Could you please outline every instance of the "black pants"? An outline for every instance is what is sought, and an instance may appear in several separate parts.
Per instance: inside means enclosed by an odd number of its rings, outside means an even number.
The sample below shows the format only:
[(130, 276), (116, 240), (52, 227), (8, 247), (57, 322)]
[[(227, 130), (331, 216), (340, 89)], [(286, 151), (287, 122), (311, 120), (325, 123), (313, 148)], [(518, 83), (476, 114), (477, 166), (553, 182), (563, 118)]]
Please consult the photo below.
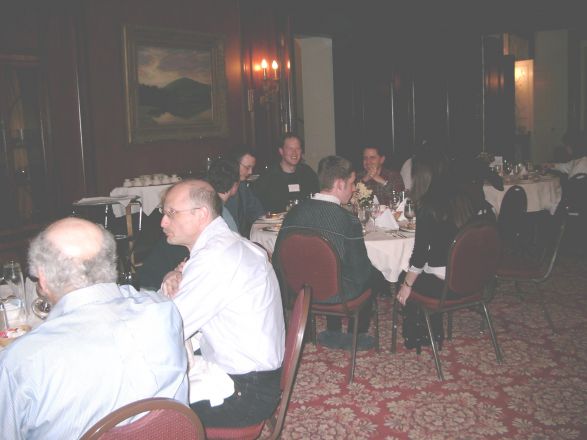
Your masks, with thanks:
[(270, 417), (279, 403), (281, 393), (280, 389), (281, 369), (271, 371), (255, 372), (239, 375), (230, 375), (234, 382), (235, 393), (224, 401), (222, 405), (211, 407), (208, 400), (196, 402), (189, 405), (200, 418), (204, 427), (243, 427), (258, 423)]

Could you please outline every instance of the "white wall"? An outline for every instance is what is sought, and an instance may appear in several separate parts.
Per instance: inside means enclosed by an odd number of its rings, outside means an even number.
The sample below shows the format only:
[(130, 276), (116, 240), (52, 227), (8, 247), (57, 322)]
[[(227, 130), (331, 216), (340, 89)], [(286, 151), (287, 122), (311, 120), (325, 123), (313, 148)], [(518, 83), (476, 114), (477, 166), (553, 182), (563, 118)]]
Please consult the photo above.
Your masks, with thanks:
[(333, 83), (332, 40), (328, 38), (316, 37), (300, 37), (295, 39), (296, 63), (296, 86), (298, 94), (298, 106), (302, 105), (298, 112), (300, 134), (305, 140), (305, 160), (315, 170), (320, 159), (328, 155), (335, 154), (334, 96)]
[(568, 113), (568, 30), (556, 30), (554, 31), (541, 31), (535, 33), (534, 84), (534, 129), (531, 136), (532, 154), (531, 160), (535, 163), (552, 161), (554, 148), (561, 144), (561, 137), (567, 129)]

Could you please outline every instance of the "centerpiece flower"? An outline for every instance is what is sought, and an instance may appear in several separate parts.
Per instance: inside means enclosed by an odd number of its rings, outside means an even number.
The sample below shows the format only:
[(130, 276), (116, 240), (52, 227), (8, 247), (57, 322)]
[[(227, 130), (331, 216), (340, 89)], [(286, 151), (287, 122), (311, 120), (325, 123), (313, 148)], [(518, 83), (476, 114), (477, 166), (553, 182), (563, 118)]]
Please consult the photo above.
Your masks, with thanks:
[(373, 191), (367, 188), (363, 182), (356, 183), (356, 189), (352, 196), (351, 202), (357, 206), (362, 208), (366, 208), (372, 204), (374, 197)]

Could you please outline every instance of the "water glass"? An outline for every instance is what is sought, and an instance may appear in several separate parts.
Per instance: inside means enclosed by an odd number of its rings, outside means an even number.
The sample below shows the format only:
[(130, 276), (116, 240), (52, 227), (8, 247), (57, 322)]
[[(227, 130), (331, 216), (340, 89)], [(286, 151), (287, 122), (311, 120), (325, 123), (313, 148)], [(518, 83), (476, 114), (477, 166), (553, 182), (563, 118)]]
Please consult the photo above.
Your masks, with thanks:
[(3, 265), (2, 272), (2, 279), (6, 282), (10, 289), (11, 293), (15, 297), (18, 302), (18, 306), (20, 309), (20, 313), (24, 313), (25, 319), (29, 313), (26, 308), (24, 283), (22, 271), (20, 264), (13, 260), (11, 260)]
[(411, 223), (412, 225), (413, 219), (415, 216), (415, 208), (413, 203), (410, 199), (406, 199), (404, 209), (404, 215), (408, 220), (410, 225)]

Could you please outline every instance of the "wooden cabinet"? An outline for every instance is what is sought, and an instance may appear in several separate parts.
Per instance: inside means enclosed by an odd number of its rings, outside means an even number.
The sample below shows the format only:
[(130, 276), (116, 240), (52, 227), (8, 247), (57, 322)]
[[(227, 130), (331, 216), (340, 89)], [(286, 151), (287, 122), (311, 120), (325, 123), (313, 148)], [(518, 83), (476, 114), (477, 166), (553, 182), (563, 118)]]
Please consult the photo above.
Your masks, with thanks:
[(0, 55), (0, 260), (9, 248), (12, 257), (23, 251), (18, 249), (26, 246), (26, 239), (51, 217), (50, 189), (47, 173), (46, 119), (42, 84), (38, 59), (32, 56), (14, 56)]

